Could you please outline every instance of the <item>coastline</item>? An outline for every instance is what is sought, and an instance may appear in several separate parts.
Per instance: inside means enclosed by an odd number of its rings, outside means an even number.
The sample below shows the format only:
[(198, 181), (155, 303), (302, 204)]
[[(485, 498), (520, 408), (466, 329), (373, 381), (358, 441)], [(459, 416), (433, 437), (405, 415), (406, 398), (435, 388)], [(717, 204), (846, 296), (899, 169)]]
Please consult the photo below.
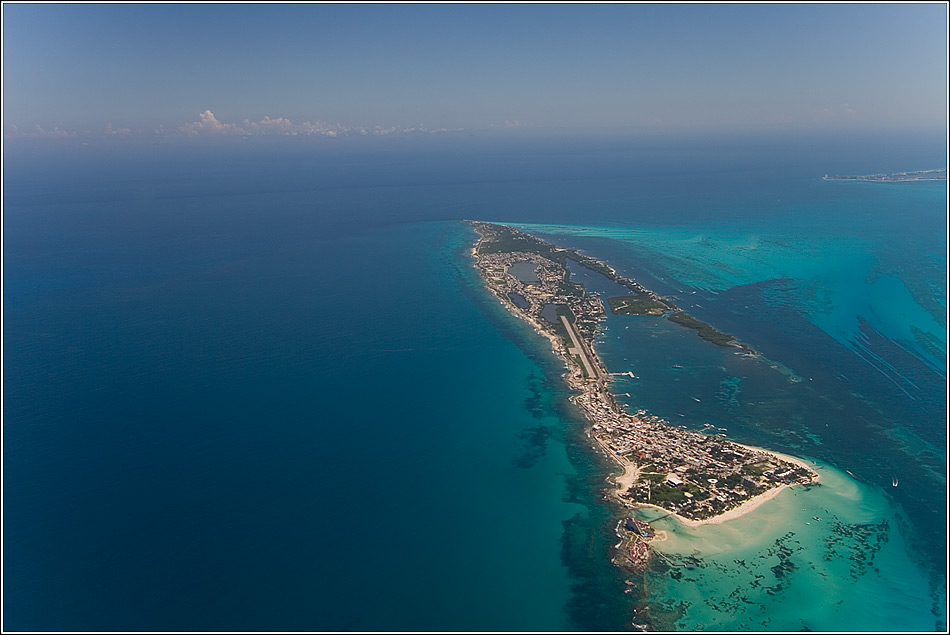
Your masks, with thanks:
[(772, 488), (745, 501), (741, 504), (716, 516), (700, 520), (689, 519), (665, 508), (653, 504), (639, 503), (638, 507), (650, 508), (655, 509), (673, 517), (685, 527), (698, 527), (704, 525), (717, 525), (738, 519), (778, 496), (785, 489), (793, 487), (793, 485), (783, 484)]
[(789, 463), (794, 464), (809, 470), (810, 471), (814, 471), (812, 466), (809, 465), (804, 459), (759, 447), (742, 444), (734, 441), (735, 444), (750, 450), (769, 454)]
[[(501, 297), (493, 293), (505, 307), (512, 314), (526, 322), (534, 329), (536, 333), (545, 337), (551, 342), (554, 353), (563, 361), (568, 372), (568, 382), (572, 388), (582, 389), (570, 380), (570, 374), (571, 368), (569, 363), (562, 351), (563, 349), (557, 337), (546, 330), (535, 320), (518, 309), (518, 308), (509, 298)], [(477, 251), (479, 244), (483, 241), (481, 236), (471, 251), (476, 264), (474, 268), (479, 269), (477, 255)]]
[[(710, 518), (699, 520), (690, 519), (670, 510), (657, 505), (641, 503), (637, 506), (657, 509), (676, 518), (682, 525), (689, 527), (695, 527), (712, 524), (720, 524), (737, 519), (753, 511), (765, 503), (775, 498), (784, 490), (796, 486), (792, 484), (780, 484), (745, 501), (738, 506)], [(799, 466), (814, 472), (813, 466), (809, 466), (805, 460), (789, 455), (754, 446), (733, 442), (737, 445), (750, 450), (770, 455), (789, 463)], [(820, 476), (816, 476), (814, 482), (820, 481)]]
[[(701, 519), (691, 519), (669, 509), (650, 503), (625, 501), (622, 495), (640, 480), (641, 471), (636, 464), (612, 451), (592, 432), (599, 421), (594, 405), (597, 401), (594, 389), (577, 363), (571, 359), (570, 351), (557, 335), (547, 329), (513, 302), (510, 298), (499, 292), (491, 285), (485, 285), (507, 310), (532, 326), (537, 333), (545, 337), (551, 342), (552, 350), (563, 362), (567, 371), (563, 376), (565, 380), (577, 393), (569, 399), (583, 410), (588, 421), (586, 433), (612, 462), (624, 471), (620, 474), (610, 474), (606, 477), (614, 486), (607, 492), (607, 496), (626, 509), (646, 507), (657, 509), (670, 516), (674, 516), (683, 526), (692, 527), (710, 524), (720, 524), (740, 518), (776, 497), (788, 487), (792, 487), (796, 483), (775, 483), (766, 490), (743, 501), (738, 505), (715, 515)], [(729, 442), (740, 447), (803, 468), (813, 475), (812, 483), (818, 480), (818, 474), (802, 459), (773, 451), (734, 442)], [(479, 232), (479, 237), (471, 251), (475, 266), (484, 280), (485, 274), (479, 259), (479, 249), (486, 237)], [(594, 342), (587, 343), (594, 367), (607, 370), (594, 348)]]
[(610, 475), (613, 481), (618, 487), (616, 492), (611, 492), (620, 502), (619, 493), (627, 490), (640, 478), (641, 471), (636, 465), (620, 457), (615, 455), (606, 447), (602, 441), (593, 435), (589, 434), (591, 428), (588, 428), (588, 435), (595, 440), (605, 454), (613, 459), (613, 462), (620, 466), (625, 471), (620, 475)]

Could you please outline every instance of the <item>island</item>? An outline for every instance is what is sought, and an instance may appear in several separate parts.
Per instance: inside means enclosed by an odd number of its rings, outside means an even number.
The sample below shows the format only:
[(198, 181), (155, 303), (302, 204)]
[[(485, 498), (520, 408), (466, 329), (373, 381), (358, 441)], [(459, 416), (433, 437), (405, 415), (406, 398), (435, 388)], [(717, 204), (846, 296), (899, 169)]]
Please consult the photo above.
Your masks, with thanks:
[[(590, 423), (587, 434), (605, 454), (623, 469), (608, 496), (628, 509), (646, 506), (656, 507), (687, 525), (724, 522), (742, 515), (778, 494), (785, 487), (814, 484), (819, 476), (803, 460), (726, 440), (723, 433), (707, 425), (704, 431), (691, 431), (641, 410), (629, 415), (618, 403), (610, 387), (612, 376), (592, 346), (606, 312), (602, 299), (571, 279), (568, 259), (630, 289), (631, 295), (607, 299), (614, 314), (663, 316), (684, 327), (697, 330), (701, 338), (718, 345), (738, 347), (739, 352), (755, 354), (750, 347), (687, 314), (670, 301), (615, 271), (612, 267), (574, 249), (561, 248), (507, 225), (468, 220), (479, 236), (472, 250), (475, 265), (489, 290), (513, 313), (531, 324), (537, 333), (548, 338), (567, 368), (566, 380), (576, 392), (570, 399), (584, 411)], [(645, 522), (627, 516), (618, 525), (620, 564), (643, 568), (649, 560), (649, 542), (663, 537)]]
[(842, 176), (838, 175), (832, 176), (825, 174), (822, 180), (849, 180), (883, 182), (929, 181), (947, 181), (947, 168), (929, 170), (905, 172), (899, 172), (887, 174), (877, 174), (853, 176)]

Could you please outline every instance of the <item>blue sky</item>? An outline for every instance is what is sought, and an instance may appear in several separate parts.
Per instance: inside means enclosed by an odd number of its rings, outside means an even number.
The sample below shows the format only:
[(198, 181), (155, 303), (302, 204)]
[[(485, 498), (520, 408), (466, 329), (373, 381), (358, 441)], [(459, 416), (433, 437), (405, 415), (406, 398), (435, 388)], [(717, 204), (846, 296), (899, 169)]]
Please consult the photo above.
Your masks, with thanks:
[(945, 4), (794, 4), (790, 5), (578, 4), (457, 4), (435, 5), (379, 4), (236, 4), (77, 5), (3, 4), (3, 130), (72, 132), (82, 130), (141, 133), (251, 133), (273, 131), (329, 131), (327, 124), (352, 127), (484, 128), (514, 123), (548, 128), (590, 129), (743, 128), (945, 128), (947, 113), (947, 8)]

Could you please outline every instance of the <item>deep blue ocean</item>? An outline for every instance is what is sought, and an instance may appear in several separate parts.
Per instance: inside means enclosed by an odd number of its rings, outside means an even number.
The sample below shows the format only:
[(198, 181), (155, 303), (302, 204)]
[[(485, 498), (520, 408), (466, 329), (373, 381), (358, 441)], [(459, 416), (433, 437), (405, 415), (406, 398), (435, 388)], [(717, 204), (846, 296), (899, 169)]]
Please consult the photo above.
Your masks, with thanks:
[[(601, 497), (610, 466), (592, 450), (550, 347), (481, 287), (469, 253), (476, 236), (462, 218), (510, 222), (596, 256), (761, 352), (758, 361), (735, 356), (666, 321), (610, 316), (597, 346), (609, 368), (637, 374), (614, 385), (623, 402), (689, 426), (717, 425), (738, 441), (814, 459), (833, 473), (828, 492), (856, 488), (854, 518), (840, 507), (834, 536), (795, 526), (795, 541), (821, 543), (829, 568), (818, 567), (805, 547), (789, 556), (841, 594), (840, 606), (877, 599), (859, 629), (942, 630), (946, 627), (946, 184), (822, 182), (825, 173), (860, 174), (945, 167), (945, 136), (916, 134), (663, 137), (500, 134), (378, 139), (177, 141), (143, 145), (5, 144), (3, 170), (3, 590), (4, 630), (620, 630), (645, 608), (654, 628), (847, 629), (853, 618), (830, 609), (808, 613), (807, 577), (746, 601), (762, 611), (797, 602), (794, 616), (732, 612), (731, 622), (716, 622), (710, 588), (736, 576), (693, 536), (699, 573), (679, 587), (661, 567), (633, 585), (610, 561), (615, 513)], [(812, 497), (800, 507), (846, 504)], [(788, 495), (780, 508), (793, 515), (798, 499)]]

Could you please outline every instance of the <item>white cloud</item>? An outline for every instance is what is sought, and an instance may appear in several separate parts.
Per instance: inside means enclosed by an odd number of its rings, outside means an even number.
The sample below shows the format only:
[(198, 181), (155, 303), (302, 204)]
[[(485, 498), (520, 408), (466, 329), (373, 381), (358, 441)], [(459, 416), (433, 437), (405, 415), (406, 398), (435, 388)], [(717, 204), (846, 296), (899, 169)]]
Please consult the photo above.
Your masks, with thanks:
[(132, 134), (131, 129), (127, 128), (122, 128), (114, 129), (110, 121), (103, 130), (104, 134), (108, 136), (127, 136)]
[(258, 135), (283, 135), (287, 136), (308, 135), (315, 135), (336, 136), (344, 134), (348, 131), (338, 124), (331, 124), (321, 121), (314, 123), (307, 121), (300, 124), (296, 124), (284, 117), (271, 118), (270, 116), (266, 116), (261, 120), (255, 123), (245, 119), (243, 125), (248, 134)]
[(529, 128), (534, 128), (538, 125), (531, 123), (525, 123), (518, 120), (506, 120), (501, 124), (489, 124), (488, 128), (493, 129), (499, 129), (497, 128), (506, 129)]
[(244, 128), (248, 134), (265, 134), (294, 135), (298, 133), (295, 126), (289, 119), (281, 117), (273, 119), (266, 115), (263, 119), (258, 122), (252, 122), (246, 119), (244, 121)]
[[(450, 132), (448, 128), (428, 129), (421, 123), (416, 127), (382, 126), (350, 128), (318, 120), (314, 122), (308, 120), (298, 125), (288, 118), (266, 116), (258, 121), (244, 120), (239, 124), (220, 121), (209, 108), (199, 114), (198, 120), (170, 129), (162, 125), (153, 131), (156, 137), (197, 136), (314, 136), (339, 137), (353, 135), (374, 135), (378, 136), (416, 134), (436, 134)], [(13, 124), (4, 130), (4, 138), (70, 138), (83, 137), (118, 138), (129, 137), (135, 134), (130, 128), (118, 128), (109, 122), (97, 132), (83, 131), (69, 131), (56, 127), (45, 129), (37, 124), (29, 131), (20, 130)], [(514, 121), (506, 121), (504, 125), (491, 127), (518, 128), (532, 125)], [(452, 131), (462, 131), (461, 127)]]
[(338, 124), (330, 124), (320, 121), (313, 123), (306, 121), (299, 125), (301, 134), (312, 135), (316, 134), (330, 136), (336, 136), (341, 134), (345, 134), (347, 130)]
[(77, 133), (64, 130), (55, 126), (49, 130), (45, 130), (40, 126), (36, 124), (35, 129), (38, 136), (44, 136), (48, 138), (67, 138), (76, 137)]
[(812, 108), (808, 109), (808, 114), (811, 115), (812, 119), (824, 122), (836, 122), (840, 123), (862, 120), (859, 112), (848, 103), (842, 103), (836, 106), (826, 106), (818, 108)]
[(179, 133), (192, 136), (202, 134), (225, 135), (240, 135), (247, 134), (247, 131), (235, 124), (220, 122), (215, 116), (211, 110), (207, 109), (199, 115), (199, 121), (190, 123), (183, 125), (178, 129)]
[(9, 138), (56, 138), (54, 139), (73, 138), (80, 136), (75, 132), (68, 131), (55, 126), (48, 130), (37, 124), (29, 131), (20, 131), (17, 126), (12, 125), (9, 131), (5, 136)]
[[(192, 136), (208, 134), (221, 135), (243, 135), (252, 136), (275, 135), (285, 136), (308, 135), (316, 135), (335, 136), (347, 134), (348, 130), (338, 124), (330, 124), (319, 120), (315, 123), (308, 121), (301, 124), (296, 124), (288, 118), (266, 116), (257, 122), (246, 119), (240, 124), (221, 122), (209, 108), (198, 116), (200, 120), (180, 126), (177, 130), (177, 134)], [(157, 130), (155, 134), (164, 135), (164, 130)]]

